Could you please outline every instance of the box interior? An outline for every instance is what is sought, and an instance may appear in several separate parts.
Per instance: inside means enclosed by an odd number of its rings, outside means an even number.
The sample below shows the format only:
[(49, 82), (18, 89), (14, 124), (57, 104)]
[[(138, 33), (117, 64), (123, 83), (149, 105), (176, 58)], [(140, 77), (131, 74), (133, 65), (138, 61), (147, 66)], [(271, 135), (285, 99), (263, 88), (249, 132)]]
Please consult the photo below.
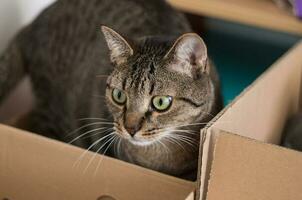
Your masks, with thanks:
[(205, 18), (196, 25), (204, 24), (204, 30), (199, 31), (206, 43), (208, 47), (209, 54), (213, 60), (217, 68), (220, 75), (222, 86), (222, 92), (224, 99), (224, 104), (227, 105), (247, 87), (280, 57), (285, 53), (296, 43), (301, 39), (301, 37), (292, 35), (275, 32), (233, 23), (209, 18)]
[(282, 57), (267, 71), (262, 75), (227, 107), (210, 123), (203, 132), (204, 138), (204, 143), (201, 150), (202, 159), (202, 163), (200, 171), (200, 190), (198, 194), (202, 199), (206, 199), (209, 178), (213, 159), (215, 146), (218, 136), (223, 132), (237, 133), (244, 137), (254, 139), (262, 142), (274, 144), (279, 144), (284, 125), (289, 116), (298, 111), (301, 103), (300, 97), (301, 95), (302, 51), (302, 42)]

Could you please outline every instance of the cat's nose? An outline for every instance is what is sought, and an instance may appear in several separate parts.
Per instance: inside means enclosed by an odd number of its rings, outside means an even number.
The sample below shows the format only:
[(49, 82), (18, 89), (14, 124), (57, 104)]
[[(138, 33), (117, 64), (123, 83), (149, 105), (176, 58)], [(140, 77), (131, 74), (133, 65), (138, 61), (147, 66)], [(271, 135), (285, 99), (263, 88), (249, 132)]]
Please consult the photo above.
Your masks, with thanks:
[(125, 127), (126, 131), (130, 134), (130, 136), (134, 137), (134, 136), (138, 130), (137, 128), (133, 127)]
[(143, 122), (143, 117), (138, 113), (127, 113), (125, 118), (124, 125), (124, 126), (126, 130), (132, 137), (141, 129)]

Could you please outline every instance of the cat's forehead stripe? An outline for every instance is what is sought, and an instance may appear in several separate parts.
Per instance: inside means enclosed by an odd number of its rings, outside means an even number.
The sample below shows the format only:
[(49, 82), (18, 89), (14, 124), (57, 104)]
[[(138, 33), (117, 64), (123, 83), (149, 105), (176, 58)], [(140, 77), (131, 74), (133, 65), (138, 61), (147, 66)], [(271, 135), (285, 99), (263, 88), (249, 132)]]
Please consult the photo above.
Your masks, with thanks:
[(122, 89), (125, 90), (126, 89), (126, 85), (128, 77), (126, 76), (123, 81), (122, 84)]
[(155, 86), (155, 82), (152, 82), (150, 88), (149, 95), (153, 95), (154, 90)]
[[(155, 67), (154, 61), (149, 59), (140, 58), (133, 64), (131, 70), (131, 79), (130, 87), (141, 91), (141, 92), (145, 90), (146, 85), (149, 85), (148, 89), (150, 88), (154, 81)], [(153, 87), (152, 91), (154, 89)]]

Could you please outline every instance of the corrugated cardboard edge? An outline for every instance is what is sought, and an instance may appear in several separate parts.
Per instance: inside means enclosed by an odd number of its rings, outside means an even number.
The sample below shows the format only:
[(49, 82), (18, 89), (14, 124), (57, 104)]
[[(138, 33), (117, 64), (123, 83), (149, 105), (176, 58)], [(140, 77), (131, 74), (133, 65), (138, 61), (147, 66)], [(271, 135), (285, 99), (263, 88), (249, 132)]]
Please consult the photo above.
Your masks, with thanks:
[[(296, 48), (301, 48), (302, 44), (302, 42), (297, 43), (292, 49), (287, 52), (280, 58), (270, 67), (261, 75), (250, 85), (246, 88), (245, 88), (241, 94), (240, 94), (226, 107), (214, 118), (211, 120), (205, 128), (201, 130), (201, 134), (202, 136), (200, 141), (199, 156), (198, 169), (197, 190), (195, 194), (195, 199), (198, 200), (205, 200), (207, 191), (208, 183), (208, 178), (209, 172), (206, 170), (210, 171), (211, 167), (207, 168), (207, 166), (211, 166), (211, 163), (208, 163), (209, 159), (209, 154), (208, 149), (209, 151), (209, 145), (213, 142), (211, 139), (212, 134), (211, 131), (212, 126), (214, 125), (216, 121), (222, 117), (224, 113), (231, 109), (233, 105), (237, 103), (251, 88), (261, 80), (269, 73), (275, 68), (273, 66), (277, 65), (281, 60), (293, 52)], [(302, 99), (302, 95), (301, 93), (300, 99)]]

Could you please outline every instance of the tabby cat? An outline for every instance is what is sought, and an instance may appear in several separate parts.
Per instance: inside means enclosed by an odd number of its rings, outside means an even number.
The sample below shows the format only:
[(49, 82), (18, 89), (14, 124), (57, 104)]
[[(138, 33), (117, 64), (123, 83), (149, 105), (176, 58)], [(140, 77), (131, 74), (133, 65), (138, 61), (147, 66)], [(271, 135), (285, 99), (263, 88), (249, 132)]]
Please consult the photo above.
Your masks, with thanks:
[(182, 14), (175, 11), (163, 0), (115, 0), (58, 0), (39, 15), (30, 25), (26, 27), (16, 36), (0, 59), (0, 99), (1, 101), (25, 74), (30, 77), (35, 97), (35, 108), (23, 119), (22, 128), (49, 137), (66, 142), (73, 141), (76, 145), (99, 152), (103, 152), (108, 149), (114, 157), (171, 175), (182, 177), (196, 171), (199, 140), (199, 131), (221, 108), (218, 79), (215, 69), (208, 58), (206, 46), (200, 37), (193, 33), (187, 21)]

